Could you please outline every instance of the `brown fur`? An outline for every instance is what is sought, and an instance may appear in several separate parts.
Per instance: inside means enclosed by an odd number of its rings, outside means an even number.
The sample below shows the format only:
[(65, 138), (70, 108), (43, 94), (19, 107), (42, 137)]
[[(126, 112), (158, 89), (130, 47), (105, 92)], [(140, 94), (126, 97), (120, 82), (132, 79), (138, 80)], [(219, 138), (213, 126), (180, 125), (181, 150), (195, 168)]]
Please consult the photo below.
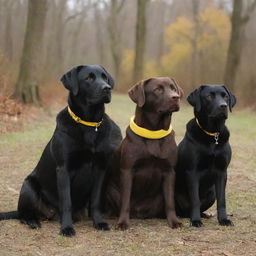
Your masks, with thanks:
[[(137, 135), (128, 127), (126, 131), (126, 136), (122, 142), (115, 155), (112, 173), (110, 173), (106, 196), (107, 207), (107, 212), (115, 216), (119, 216), (118, 224), (118, 228), (123, 230), (128, 228), (129, 224), (129, 218), (167, 218), (169, 224), (173, 229), (178, 227), (182, 224), (176, 216), (174, 202), (174, 186), (175, 176), (174, 167), (176, 163), (177, 152), (177, 148), (174, 137), (174, 131), (167, 136), (161, 139), (147, 139)], [(152, 78), (140, 82), (132, 87), (129, 91), (129, 96), (137, 105), (135, 115), (135, 123), (141, 127), (151, 130), (168, 129), (170, 125), (172, 112), (179, 111), (179, 101), (183, 94), (182, 90), (173, 79), (166, 77)]]

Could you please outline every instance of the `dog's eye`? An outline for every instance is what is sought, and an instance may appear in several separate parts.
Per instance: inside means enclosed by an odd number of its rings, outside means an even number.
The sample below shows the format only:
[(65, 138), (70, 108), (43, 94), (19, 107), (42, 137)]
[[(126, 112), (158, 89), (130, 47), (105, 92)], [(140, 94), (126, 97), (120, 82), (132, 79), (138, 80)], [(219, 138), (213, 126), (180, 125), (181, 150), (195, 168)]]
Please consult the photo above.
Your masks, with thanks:
[(229, 98), (229, 96), (225, 94), (223, 97), (224, 97), (224, 99), (228, 100)]
[(89, 82), (93, 81), (93, 77), (89, 76), (84, 79)]
[(102, 79), (107, 82), (108, 81), (107, 77), (103, 72), (102, 77)]
[(162, 86), (159, 86), (155, 88), (154, 91), (154, 92), (159, 93), (163, 93), (163, 91), (164, 91)]
[(212, 100), (213, 98), (213, 97), (210, 93), (207, 97), (208, 100)]
[(176, 90), (176, 89), (174, 85), (172, 83), (170, 86), (171, 90), (177, 91)]

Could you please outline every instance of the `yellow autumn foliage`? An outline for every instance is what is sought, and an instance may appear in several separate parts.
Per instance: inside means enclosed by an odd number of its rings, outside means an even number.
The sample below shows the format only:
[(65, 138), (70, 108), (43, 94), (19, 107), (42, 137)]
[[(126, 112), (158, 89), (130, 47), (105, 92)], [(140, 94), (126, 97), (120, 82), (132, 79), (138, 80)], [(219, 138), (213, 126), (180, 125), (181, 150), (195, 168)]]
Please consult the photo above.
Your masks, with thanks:
[(229, 18), (228, 17), (222, 10), (215, 8), (207, 8), (201, 13), (199, 17), (201, 29), (201, 37), (199, 42), (200, 44), (200, 48), (204, 48), (208, 46), (209, 44), (216, 43), (216, 41), (220, 43), (222, 42), (226, 44), (228, 42), (230, 30)]
[[(196, 81), (201, 84), (204, 83), (221, 83), (223, 75), (230, 32), (230, 22), (228, 17), (223, 10), (214, 7), (210, 7), (203, 10), (198, 16), (198, 27), (196, 27), (195, 23), (188, 18), (181, 16), (177, 18), (175, 22), (166, 27), (164, 36), (166, 49), (165, 54), (162, 56), (160, 64), (153, 60), (145, 57), (144, 78), (159, 76), (170, 76), (174, 77), (180, 81), (182, 86), (186, 89), (191, 87), (191, 80), (194, 70), (195, 63), (193, 63), (193, 57), (195, 46), (196, 45), (198, 57), (197, 69), (199, 70)], [(127, 88), (131, 86), (132, 75), (134, 60), (134, 49), (125, 49), (123, 53), (123, 57), (121, 65), (122, 75), (122, 85)]]
[[(228, 44), (230, 31), (230, 24), (228, 16), (220, 9), (213, 7), (209, 7), (201, 12), (198, 17), (198, 27), (196, 28), (194, 23), (193, 21), (185, 17), (178, 17), (175, 23), (170, 24), (166, 29), (165, 34), (165, 43), (168, 48), (167, 52), (161, 59), (162, 69), (165, 74), (170, 73), (172, 74), (189, 86), (189, 83), (194, 64), (192, 61), (193, 51), (193, 47), (196, 43), (198, 53), (199, 63), (198, 62), (200, 73), (198, 79), (199, 82), (218, 82), (222, 79)], [(197, 29), (198, 33), (196, 37), (196, 30)]]
[(135, 55), (133, 49), (125, 49), (123, 52), (122, 56), (123, 56), (121, 64), (121, 81), (122, 85), (121, 86), (122, 88), (126, 88), (131, 86), (132, 75), (134, 60)]
[(148, 60), (147, 62), (146, 60), (144, 71), (144, 77), (147, 78), (160, 76), (160, 72), (161, 73), (159, 65), (156, 64), (156, 62), (152, 60)]
[(176, 22), (171, 24), (166, 28), (165, 35), (165, 44), (170, 47), (171, 47), (175, 44), (182, 44), (188, 42), (192, 40), (194, 36), (194, 26), (193, 22), (188, 19), (188, 18), (181, 16), (182, 17), (178, 17)]

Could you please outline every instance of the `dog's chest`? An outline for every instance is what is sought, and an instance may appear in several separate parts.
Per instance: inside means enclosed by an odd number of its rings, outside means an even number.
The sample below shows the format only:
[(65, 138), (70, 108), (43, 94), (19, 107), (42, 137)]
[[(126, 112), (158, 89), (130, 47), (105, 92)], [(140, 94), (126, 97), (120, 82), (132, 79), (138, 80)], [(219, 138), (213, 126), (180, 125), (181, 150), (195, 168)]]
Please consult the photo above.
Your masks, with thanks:
[[(177, 153), (175, 152), (171, 152), (173, 151), (171, 145), (165, 141), (157, 140), (146, 140), (145, 143), (145, 154), (146, 154), (150, 157), (154, 157), (160, 159), (167, 159), (171, 160), (172, 155)], [(175, 146), (174, 148), (176, 148)]]
[(161, 189), (162, 180), (165, 173), (170, 171), (170, 166), (169, 161), (164, 160), (155, 158), (153, 157), (149, 157), (151, 158), (142, 159), (138, 160), (135, 165), (133, 169), (133, 191), (140, 193), (143, 191), (147, 194), (155, 194), (155, 191)]
[(96, 131), (95, 132), (85, 133), (83, 134), (82, 145), (85, 151), (86, 149), (86, 152), (89, 148), (91, 152), (95, 152), (97, 144), (97, 139), (98, 135)]
[(69, 157), (69, 161), (68, 159), (69, 164), (74, 170), (81, 169), (86, 170), (94, 168), (96, 166), (103, 166), (105, 162), (106, 164), (108, 152), (108, 143), (106, 143), (105, 139), (99, 139), (97, 135), (98, 135), (96, 131), (94, 135), (94, 133), (88, 133), (84, 134), (76, 144), (76, 146), (72, 148), (70, 148)]
[(217, 170), (225, 170), (228, 165), (230, 157), (229, 154), (223, 147), (215, 145), (211, 145), (211, 146), (206, 149), (208, 150), (202, 150), (198, 163), (198, 170), (205, 173), (211, 173), (216, 171)]

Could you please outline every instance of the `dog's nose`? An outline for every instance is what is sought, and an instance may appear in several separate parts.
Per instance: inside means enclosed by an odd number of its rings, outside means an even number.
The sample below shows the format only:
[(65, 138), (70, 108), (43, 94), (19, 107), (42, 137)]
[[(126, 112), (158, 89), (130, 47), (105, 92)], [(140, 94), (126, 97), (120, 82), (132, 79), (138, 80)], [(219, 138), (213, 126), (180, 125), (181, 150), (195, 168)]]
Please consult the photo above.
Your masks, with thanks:
[(177, 95), (173, 96), (172, 97), (173, 100), (178, 100), (180, 97)]
[(102, 91), (107, 93), (108, 92), (111, 90), (111, 86), (110, 86), (107, 84), (105, 84), (104, 86), (103, 84)]
[(171, 97), (172, 100), (177, 101), (181, 98), (180, 97), (178, 93), (174, 92), (172, 92)]
[(224, 110), (225, 109), (227, 108), (227, 103), (221, 103), (220, 106), (220, 108)]

